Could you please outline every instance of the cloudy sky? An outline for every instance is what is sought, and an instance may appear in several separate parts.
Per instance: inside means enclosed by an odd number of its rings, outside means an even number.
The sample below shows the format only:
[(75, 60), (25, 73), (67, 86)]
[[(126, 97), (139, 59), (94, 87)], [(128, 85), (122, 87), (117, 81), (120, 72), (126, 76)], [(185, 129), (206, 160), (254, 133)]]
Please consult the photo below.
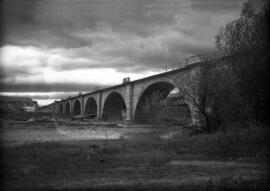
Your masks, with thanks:
[(181, 62), (184, 58), (194, 54), (212, 52), (216, 50), (214, 36), (226, 23), (239, 17), (242, 3), (246, 0), (108, 0), (1, 0), (1, 6), (2, 20), (1, 45), (0, 49), (1, 53), (0, 78), (1, 94), (24, 96), (30, 97), (42, 104), (46, 104), (56, 99), (76, 94), (80, 91), (87, 92), (97, 87), (103, 87), (120, 83), (123, 77), (129, 77), (133, 80), (162, 71), (166, 66)]

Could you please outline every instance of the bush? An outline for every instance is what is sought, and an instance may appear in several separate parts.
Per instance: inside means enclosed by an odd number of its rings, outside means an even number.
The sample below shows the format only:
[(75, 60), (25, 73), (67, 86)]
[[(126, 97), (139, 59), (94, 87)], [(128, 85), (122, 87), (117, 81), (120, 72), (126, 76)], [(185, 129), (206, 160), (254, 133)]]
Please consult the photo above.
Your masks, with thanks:
[(174, 137), (173, 143), (178, 152), (183, 153), (189, 153), (209, 156), (210, 157), (219, 159), (228, 158), (238, 159), (241, 158), (251, 158), (257, 161), (267, 161), (269, 158), (268, 132), (268, 128), (264, 127), (258, 127), (250, 126), (244, 129), (236, 127), (232, 128), (228, 128), (228, 130), (224, 131), (219, 131), (215, 133), (211, 134), (201, 134), (193, 136), (187, 137)]

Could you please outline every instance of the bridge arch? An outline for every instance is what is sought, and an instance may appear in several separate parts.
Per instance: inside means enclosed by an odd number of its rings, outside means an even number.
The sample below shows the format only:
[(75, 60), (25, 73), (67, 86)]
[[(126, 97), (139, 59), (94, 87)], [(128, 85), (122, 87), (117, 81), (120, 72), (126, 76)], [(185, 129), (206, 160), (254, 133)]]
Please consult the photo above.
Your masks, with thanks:
[(72, 113), (75, 115), (80, 115), (81, 113), (81, 104), (79, 100), (75, 100), (73, 106), (73, 107)]
[(59, 112), (59, 114), (63, 114), (63, 103), (60, 103), (59, 108), (58, 114)]
[(65, 106), (65, 109), (64, 113), (66, 114), (70, 114), (70, 103), (68, 101)]
[(92, 117), (97, 117), (98, 107), (97, 103), (94, 97), (89, 97), (86, 101), (85, 105), (85, 109), (84, 111), (85, 115)]
[(111, 92), (105, 99), (104, 106), (103, 104), (102, 118), (107, 119), (112, 119), (121, 120), (126, 118), (126, 106), (125, 101), (122, 95), (119, 93), (115, 91)]
[[(168, 95), (173, 91), (177, 91), (178, 89), (173, 80), (164, 80), (160, 81), (155, 81), (151, 83), (150, 83), (143, 88), (138, 95), (137, 99), (134, 104), (134, 112), (133, 116), (136, 121), (147, 121), (152, 119), (150, 118), (156, 118), (154, 117), (160, 118), (164, 116), (169, 117), (176, 117), (180, 119), (181, 118), (186, 117), (188, 121), (191, 119), (190, 110), (189, 105), (185, 103), (179, 104), (182, 105), (178, 108), (174, 107), (171, 106), (171, 99), (169, 99)], [(178, 96), (180, 95), (178, 94), (174, 94)], [(180, 116), (180, 115), (184, 115), (185, 116)]]

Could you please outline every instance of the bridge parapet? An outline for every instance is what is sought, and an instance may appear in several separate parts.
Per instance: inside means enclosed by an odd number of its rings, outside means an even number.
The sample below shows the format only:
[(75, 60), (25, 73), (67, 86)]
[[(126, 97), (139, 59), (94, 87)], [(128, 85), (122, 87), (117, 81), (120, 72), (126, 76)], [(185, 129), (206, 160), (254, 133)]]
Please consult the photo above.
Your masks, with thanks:
[(194, 55), (192, 56), (191, 56), (185, 59), (185, 66), (188, 65), (195, 63), (201, 62), (202, 60), (202, 55)]

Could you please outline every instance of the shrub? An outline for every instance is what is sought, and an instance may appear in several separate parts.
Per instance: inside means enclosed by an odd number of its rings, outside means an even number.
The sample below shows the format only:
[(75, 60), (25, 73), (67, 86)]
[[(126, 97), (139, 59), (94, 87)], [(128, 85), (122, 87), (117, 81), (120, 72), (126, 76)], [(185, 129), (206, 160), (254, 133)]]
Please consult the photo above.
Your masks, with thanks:
[(174, 137), (173, 143), (178, 152), (183, 153), (188, 153), (204, 155), (215, 158), (232, 158), (236, 159), (243, 158), (252, 158), (256, 160), (262, 161), (266, 161), (269, 157), (268, 133), (268, 128), (264, 127), (255, 127), (250, 126), (244, 129), (242, 128), (230, 128), (226, 131), (219, 131), (215, 133), (211, 134), (201, 134), (193, 136), (187, 137)]

